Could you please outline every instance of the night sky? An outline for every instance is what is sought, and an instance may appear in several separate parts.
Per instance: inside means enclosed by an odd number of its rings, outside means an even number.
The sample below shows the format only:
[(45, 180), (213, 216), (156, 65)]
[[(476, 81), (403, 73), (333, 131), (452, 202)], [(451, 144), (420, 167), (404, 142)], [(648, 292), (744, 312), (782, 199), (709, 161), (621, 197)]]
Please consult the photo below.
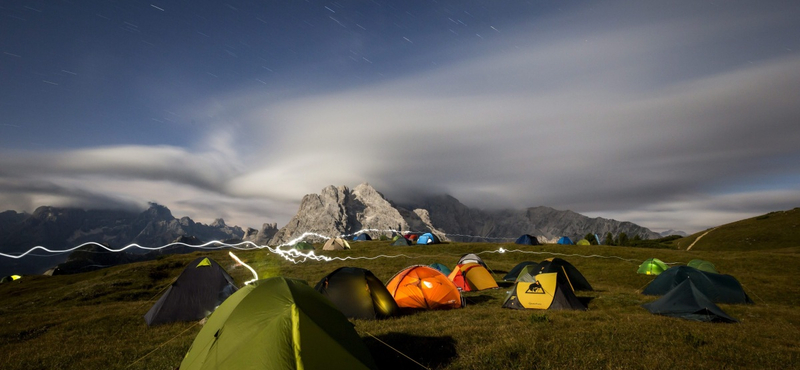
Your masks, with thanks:
[(364, 181), (399, 203), (429, 194), (450, 194), (469, 206), (490, 209), (549, 206), (593, 216), (631, 221), (657, 231), (676, 229), (693, 232), (759, 214), (800, 207), (800, 2), (792, 1), (358, 1), (51, 1), (5, 1), (0, 4), (0, 210), (32, 211), (40, 205), (142, 209), (151, 201), (168, 206), (176, 217), (188, 216), (205, 224), (221, 216), (229, 224), (257, 228), (267, 221), (283, 226), (297, 210), (302, 196), (330, 185), (356, 186)]

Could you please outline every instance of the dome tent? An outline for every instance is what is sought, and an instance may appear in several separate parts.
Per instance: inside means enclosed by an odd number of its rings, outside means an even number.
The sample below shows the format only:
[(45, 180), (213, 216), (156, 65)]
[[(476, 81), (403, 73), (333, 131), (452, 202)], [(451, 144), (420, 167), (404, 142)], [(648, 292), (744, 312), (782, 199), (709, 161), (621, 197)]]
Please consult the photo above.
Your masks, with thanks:
[(327, 240), (323, 246), (323, 250), (346, 250), (351, 248), (349, 244), (346, 240), (336, 237), (338, 238), (331, 238)]
[(199, 257), (187, 265), (179, 276), (143, 317), (149, 326), (179, 321), (196, 321), (202, 319), (215, 310), (221, 303), (238, 289), (235, 284), (233, 278), (215, 261), (207, 257)]
[(574, 245), (574, 244), (569, 237), (565, 236), (562, 236), (562, 237), (558, 239), (557, 244), (562, 245)]
[(463, 307), (461, 294), (456, 286), (443, 274), (437, 270), (427, 266), (415, 265), (398, 272), (387, 284), (387, 289), (401, 308), (424, 309), (430, 310), (437, 309), (450, 309)]
[(659, 299), (641, 306), (652, 313), (662, 315), (681, 318), (689, 320), (708, 322), (725, 322), (732, 323), (738, 321), (726, 313), (714, 303), (694, 285), (692, 279), (686, 279), (681, 283)]
[(694, 286), (713, 302), (718, 303), (754, 303), (745, 292), (737, 279), (730, 275), (710, 273), (687, 266), (676, 266), (668, 269), (656, 277), (642, 292), (642, 294), (649, 295), (664, 295), (684, 281), (691, 278)]
[(314, 288), (338, 307), (343, 314), (349, 318), (366, 319), (372, 319), (390, 317), (398, 314), (399, 309), (394, 299), (383, 284), (370, 270), (354, 267), (341, 267), (321, 279)]
[(503, 278), (504, 281), (512, 281), (510, 282), (516, 281), (520, 274), (526, 266), (534, 266), (538, 263), (531, 261), (525, 261), (518, 264), (509, 271)]
[(301, 280), (275, 277), (257, 281), (242, 288), (222, 304), (208, 320), (197, 335), (180, 365), (180, 370), (232, 370), (257, 368), (262, 369), (377, 369), (373, 358), (350, 322), (331, 302)]
[(644, 261), (639, 267), (637, 271), (638, 274), (653, 275), (658, 275), (669, 268), (666, 264), (657, 258), (651, 258)]
[(538, 239), (534, 236), (528, 234), (524, 234), (522, 235), (516, 239), (515, 244), (526, 245), (539, 245)]
[(431, 233), (426, 233), (419, 236), (419, 237), (416, 242), (416, 244), (438, 244), (441, 242), (440, 239), (433, 234)]
[(562, 309), (581, 310), (587, 310), (587, 308), (575, 295), (572, 289), (561, 279), (556, 276), (564, 272), (554, 272), (550, 273), (536, 274), (534, 282), (526, 282), (518, 281), (513, 287), (502, 304), (502, 307), (516, 309), (541, 309), (558, 310)]

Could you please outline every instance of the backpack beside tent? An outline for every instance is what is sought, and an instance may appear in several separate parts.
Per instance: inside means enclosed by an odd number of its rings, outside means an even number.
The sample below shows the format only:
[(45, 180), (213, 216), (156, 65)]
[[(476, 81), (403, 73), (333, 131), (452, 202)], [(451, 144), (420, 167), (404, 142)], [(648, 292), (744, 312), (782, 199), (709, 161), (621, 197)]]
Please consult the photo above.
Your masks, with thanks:
[(230, 275), (213, 259), (206, 257), (199, 257), (189, 263), (180, 275), (143, 317), (149, 326), (179, 321), (196, 321), (202, 319), (211, 313), (219, 305), (238, 289)]
[(535, 237), (531, 235), (527, 234), (522, 235), (516, 239), (515, 244), (526, 245), (539, 245), (538, 239)]
[(641, 305), (651, 313), (697, 321), (712, 322), (725, 322), (732, 323), (738, 321), (726, 313), (714, 303), (694, 285), (692, 279), (686, 279), (658, 300)]
[(651, 258), (644, 261), (639, 267), (637, 271), (638, 274), (653, 275), (658, 275), (669, 268), (665, 263), (660, 260), (656, 258)]
[(520, 309), (527, 309), (558, 310), (562, 309), (581, 310), (586, 310), (587, 308), (577, 297), (569, 286), (556, 276), (562, 273), (551, 273), (537, 274), (534, 282), (516, 282), (501, 306), (505, 308)]
[(425, 309), (449, 309), (462, 307), (462, 297), (457, 287), (443, 274), (437, 270), (427, 266), (415, 265), (398, 272), (387, 284), (387, 289), (394, 298), (398, 306), (402, 308)]
[(377, 369), (376, 365), (369, 351), (349, 321), (331, 302), (301, 280), (276, 277), (257, 281), (240, 289), (220, 306), (201, 329), (180, 365), (180, 370), (197, 370), (282, 369)]
[(526, 266), (534, 266), (538, 263), (531, 261), (523, 261), (511, 269), (503, 278), (504, 281), (512, 281), (510, 282), (516, 281), (518, 277), (522, 271)]
[(498, 288), (498, 286), (490, 272), (482, 265), (475, 263), (457, 265), (448, 276), (448, 277), (455, 285), (463, 291), (475, 291)]
[(326, 297), (348, 318), (365, 319), (373, 319), (390, 317), (398, 314), (399, 309), (394, 299), (383, 284), (370, 270), (354, 267), (343, 267), (337, 269), (321, 279), (316, 285), (314, 289)]
[(348, 242), (341, 238), (329, 238), (323, 246), (323, 250), (345, 250), (351, 248)]

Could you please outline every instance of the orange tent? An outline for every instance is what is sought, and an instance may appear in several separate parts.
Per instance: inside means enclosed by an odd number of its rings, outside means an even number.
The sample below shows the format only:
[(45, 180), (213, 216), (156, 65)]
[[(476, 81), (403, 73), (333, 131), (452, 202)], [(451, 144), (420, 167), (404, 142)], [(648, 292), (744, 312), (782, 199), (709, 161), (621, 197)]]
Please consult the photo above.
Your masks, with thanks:
[(387, 284), (387, 288), (400, 308), (442, 309), (457, 308), (462, 307), (461, 294), (453, 283), (443, 274), (437, 270), (427, 266), (417, 265), (408, 267), (395, 275)]
[(474, 291), (487, 289), (498, 288), (496, 281), (485, 267), (476, 263), (470, 263), (466, 264), (461, 264), (456, 266), (448, 277), (455, 285), (465, 291)]

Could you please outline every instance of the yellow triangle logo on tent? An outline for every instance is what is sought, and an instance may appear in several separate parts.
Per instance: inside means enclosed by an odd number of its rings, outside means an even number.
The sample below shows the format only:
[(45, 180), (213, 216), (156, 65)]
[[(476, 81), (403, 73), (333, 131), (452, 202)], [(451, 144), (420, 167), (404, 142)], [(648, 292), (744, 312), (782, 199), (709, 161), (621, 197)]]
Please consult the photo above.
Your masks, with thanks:
[(196, 267), (207, 266), (212, 266), (210, 260), (207, 258), (205, 258), (197, 264)]

